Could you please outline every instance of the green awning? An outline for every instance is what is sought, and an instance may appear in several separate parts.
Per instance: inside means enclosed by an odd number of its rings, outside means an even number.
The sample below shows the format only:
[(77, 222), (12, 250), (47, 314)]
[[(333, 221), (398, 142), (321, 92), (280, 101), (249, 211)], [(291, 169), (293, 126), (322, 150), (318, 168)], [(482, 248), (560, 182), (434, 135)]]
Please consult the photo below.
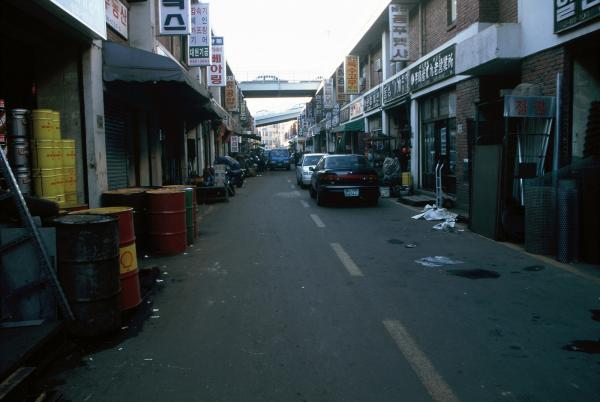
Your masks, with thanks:
[(365, 119), (361, 118), (360, 119), (340, 125), (331, 130), (335, 133), (340, 132), (365, 131), (364, 130), (364, 120)]

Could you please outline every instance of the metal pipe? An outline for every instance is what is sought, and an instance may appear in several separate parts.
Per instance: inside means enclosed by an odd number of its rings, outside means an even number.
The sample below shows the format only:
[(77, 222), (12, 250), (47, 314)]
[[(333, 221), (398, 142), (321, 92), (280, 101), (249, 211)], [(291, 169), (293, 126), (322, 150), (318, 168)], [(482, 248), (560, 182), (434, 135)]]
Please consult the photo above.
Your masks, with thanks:
[(558, 185), (558, 177), (560, 149), (560, 122), (561, 114), (560, 116), (561, 101), (562, 73), (558, 72), (556, 76), (556, 98), (555, 121), (555, 131), (553, 151), (553, 185), (556, 189)]

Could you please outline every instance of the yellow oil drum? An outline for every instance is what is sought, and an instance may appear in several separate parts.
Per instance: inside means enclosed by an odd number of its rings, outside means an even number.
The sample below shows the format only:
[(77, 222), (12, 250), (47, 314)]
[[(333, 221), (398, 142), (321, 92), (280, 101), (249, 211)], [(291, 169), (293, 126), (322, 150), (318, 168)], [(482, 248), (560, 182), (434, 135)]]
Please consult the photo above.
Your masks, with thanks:
[(402, 185), (405, 186), (411, 186), (412, 184), (412, 176), (410, 172), (402, 172), (401, 181), (402, 179)]
[(61, 157), (62, 153), (62, 147), (59, 151), (56, 147), (55, 140), (33, 140), (30, 145), (32, 158), (32, 165), (34, 169), (45, 169), (62, 168), (62, 161)]
[(55, 202), (61, 207), (66, 207), (66, 201), (65, 194), (63, 193), (55, 196), (56, 201)]
[(64, 189), (65, 193), (75, 192), (76, 190), (76, 172), (75, 168), (71, 167), (65, 167), (64, 169), (63, 167), (64, 181)]
[(58, 139), (53, 141), (53, 152), (52, 154), (54, 158), (55, 167), (58, 168), (62, 168), (63, 166), (63, 156), (64, 154), (62, 145), (62, 140)]
[(61, 139), (62, 146), (63, 160), (62, 167), (75, 167), (75, 159), (76, 155), (75, 146), (75, 139)]
[(61, 169), (33, 169), (33, 174), (34, 190), (36, 195), (42, 198), (56, 196), (62, 194), (64, 195), (64, 175)]
[(52, 115), (51, 119), (51, 123), (53, 132), (53, 136), (52, 138), (56, 140), (60, 140), (61, 138), (61, 125), (60, 112), (56, 111), (52, 111), (51, 114)]
[(34, 140), (51, 140), (55, 138), (55, 128), (53, 121), (52, 110), (48, 109), (35, 109), (31, 111), (32, 125), (32, 132)]
[(75, 206), (78, 204), (77, 193), (75, 192), (67, 192), (66, 190), (64, 195), (65, 201), (65, 206), (68, 207)]

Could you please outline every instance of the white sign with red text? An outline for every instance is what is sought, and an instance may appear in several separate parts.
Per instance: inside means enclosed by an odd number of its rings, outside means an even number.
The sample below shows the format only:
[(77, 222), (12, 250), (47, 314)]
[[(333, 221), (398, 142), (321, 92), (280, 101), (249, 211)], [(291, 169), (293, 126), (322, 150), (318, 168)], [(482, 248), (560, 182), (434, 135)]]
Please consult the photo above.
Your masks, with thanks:
[(112, 28), (122, 36), (126, 39), (128, 39), (128, 10), (126, 6), (119, 0), (105, 0), (106, 24)]
[(221, 36), (212, 36), (212, 49), (211, 64), (207, 71), (208, 76), (207, 81), (208, 86), (226, 87), (226, 62), (224, 52), (224, 38)]

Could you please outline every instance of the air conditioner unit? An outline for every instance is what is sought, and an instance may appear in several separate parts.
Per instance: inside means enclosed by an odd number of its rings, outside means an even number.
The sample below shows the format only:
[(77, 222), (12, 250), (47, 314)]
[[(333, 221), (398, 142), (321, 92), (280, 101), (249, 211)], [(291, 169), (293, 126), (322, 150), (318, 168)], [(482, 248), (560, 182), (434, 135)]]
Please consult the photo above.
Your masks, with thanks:
[(373, 64), (374, 66), (374, 70), (378, 72), (381, 72), (382, 70), (382, 62), (381, 58), (379, 58), (375, 60)]

